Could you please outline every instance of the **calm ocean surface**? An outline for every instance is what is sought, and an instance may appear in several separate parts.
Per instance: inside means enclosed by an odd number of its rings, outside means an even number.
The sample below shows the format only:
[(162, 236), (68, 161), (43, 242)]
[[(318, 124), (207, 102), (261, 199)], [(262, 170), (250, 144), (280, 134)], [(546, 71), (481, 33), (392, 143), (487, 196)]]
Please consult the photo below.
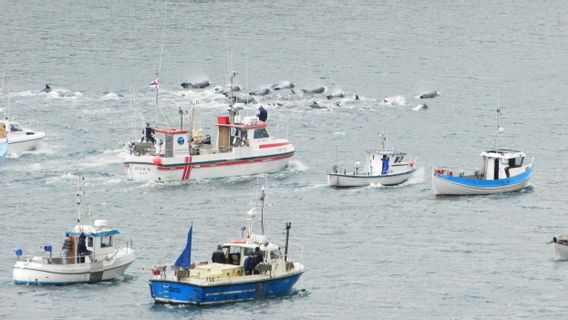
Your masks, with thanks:
[[(566, 107), (568, 82), (568, 2), (564, 1), (235, 1), (169, 1), (162, 58), (160, 103), (176, 124), (178, 107), (189, 108), (199, 99), (198, 113), (203, 130), (213, 134), (215, 117), (226, 112), (225, 101), (213, 93), (212, 87), (226, 84), (228, 44), (239, 85), (252, 90), (287, 79), (301, 88), (327, 87), (327, 94), (342, 90), (347, 98), (330, 102), (321, 97), (299, 97), (287, 91), (262, 99), (268, 110), (272, 136), (289, 137), (298, 150), (288, 169), (269, 176), (269, 207), (266, 221), (269, 238), (283, 244), (285, 222), (291, 221), (292, 255), (301, 258), (307, 269), (290, 297), (204, 308), (154, 305), (147, 285), (152, 265), (173, 262), (184, 245), (187, 228), (194, 222), (193, 260), (208, 260), (215, 244), (238, 237), (258, 182), (252, 177), (199, 181), (177, 186), (126, 181), (121, 162), (126, 150), (121, 144), (137, 137), (144, 120), (154, 121), (154, 93), (148, 86), (159, 66), (164, 6), (163, 1), (0, 1), (0, 68), (5, 71), (5, 85), (0, 95), (0, 104), (25, 126), (36, 126), (48, 136), (38, 150), (8, 159), (0, 171), (0, 319), (120, 319), (267, 319), (492, 318), (567, 319), (568, 262), (554, 260), (549, 242), (554, 234), (567, 233), (568, 112)], [(74, 224), (76, 179), (84, 175), (93, 217), (104, 218), (134, 240), (137, 258), (122, 280), (103, 284), (45, 288), (13, 285), (11, 278), (15, 247), (33, 250), (48, 242), (59, 248), (65, 231)], [(481, 167), (480, 151), (492, 146), (496, 123), (494, 113), (501, 106), (505, 131), (498, 145), (522, 149), (535, 158), (535, 172), (529, 187), (517, 193), (491, 196), (436, 198), (431, 194), (430, 166)], [(388, 130), (390, 144), (417, 158), (420, 169), (409, 183), (393, 188), (371, 187), (346, 190), (329, 189), (325, 174), (337, 157), (339, 164), (351, 168), (355, 161), (363, 161), (365, 151), (379, 145), (378, 133)], [(413, 97), (428, 90), (439, 90), (442, 96), (426, 101), (429, 110), (414, 113), (412, 108), (422, 102)], [(214, 85), (207, 90), (187, 92), (180, 89), (179, 82), (209, 79)], [(307, 108), (314, 99), (330, 108), (321, 110)], [(56, 89), (47, 95), (38, 91), (48, 82)], [(400, 105), (382, 104), (384, 97), (393, 97)], [(258, 105), (251, 105), (246, 112), (252, 116)]]

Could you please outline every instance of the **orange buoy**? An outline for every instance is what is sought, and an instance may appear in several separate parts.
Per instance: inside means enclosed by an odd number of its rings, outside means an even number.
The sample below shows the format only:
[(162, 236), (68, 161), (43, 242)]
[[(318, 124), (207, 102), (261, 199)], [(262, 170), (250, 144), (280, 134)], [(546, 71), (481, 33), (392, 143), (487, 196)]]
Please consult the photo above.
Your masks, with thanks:
[(157, 165), (161, 165), (161, 157), (159, 156), (155, 156), (152, 161), (153, 163), (153, 164)]

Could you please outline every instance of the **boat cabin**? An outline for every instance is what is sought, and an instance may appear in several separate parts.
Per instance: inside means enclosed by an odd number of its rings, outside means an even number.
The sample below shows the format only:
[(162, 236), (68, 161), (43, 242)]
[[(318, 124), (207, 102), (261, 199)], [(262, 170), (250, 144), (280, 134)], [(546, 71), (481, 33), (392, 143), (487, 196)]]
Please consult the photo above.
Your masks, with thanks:
[[(81, 254), (79, 246), (80, 235), (84, 234), (86, 238), (86, 248), (91, 262), (97, 261), (116, 251), (117, 244), (116, 241), (116, 237), (119, 233), (117, 229), (107, 228), (107, 220), (95, 220), (94, 225), (77, 225), (71, 230), (66, 232), (66, 236), (70, 237), (72, 243), (70, 253), (69, 252), (67, 263), (81, 263)], [(89, 262), (86, 258), (84, 262)]]
[(393, 171), (393, 167), (403, 164), (403, 160), (406, 154), (401, 152), (391, 151), (378, 151), (376, 152), (371, 152), (368, 157), (366, 165), (369, 173), (373, 175), (384, 175), (389, 173)]
[(219, 116), (217, 123), (218, 129), (217, 142), (216, 144), (219, 152), (229, 152), (236, 147), (240, 147), (257, 146), (262, 140), (270, 137), (268, 132), (266, 122), (258, 121), (257, 117), (243, 117), (235, 116), (232, 122), (229, 116)]
[(256, 247), (259, 247), (264, 260), (269, 265), (273, 260), (282, 259), (282, 254), (279, 247), (277, 245), (269, 243), (264, 244), (260, 244), (252, 242), (245, 242), (242, 240), (235, 240), (228, 243), (223, 244), (222, 247), (225, 257), (226, 264), (238, 265), (239, 266), (244, 266), (245, 258), (250, 255), (254, 253)]
[(483, 168), (482, 172), (484, 180), (495, 180), (509, 178), (525, 171), (524, 167), (526, 166), (525, 159), (526, 155), (522, 151), (503, 149), (485, 151), (481, 153), (481, 155), (483, 162)]

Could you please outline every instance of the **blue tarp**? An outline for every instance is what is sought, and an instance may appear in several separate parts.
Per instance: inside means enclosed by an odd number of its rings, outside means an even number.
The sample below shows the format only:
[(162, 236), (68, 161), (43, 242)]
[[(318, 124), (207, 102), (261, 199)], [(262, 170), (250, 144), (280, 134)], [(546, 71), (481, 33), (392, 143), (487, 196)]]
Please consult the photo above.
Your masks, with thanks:
[(382, 160), (382, 169), (381, 174), (384, 175), (388, 173), (389, 165), (389, 160), (387, 156), (385, 155), (383, 155)]
[(191, 261), (191, 256), (192, 234), (192, 225), (189, 230), (188, 235), (186, 246), (174, 264), (175, 266), (189, 269)]

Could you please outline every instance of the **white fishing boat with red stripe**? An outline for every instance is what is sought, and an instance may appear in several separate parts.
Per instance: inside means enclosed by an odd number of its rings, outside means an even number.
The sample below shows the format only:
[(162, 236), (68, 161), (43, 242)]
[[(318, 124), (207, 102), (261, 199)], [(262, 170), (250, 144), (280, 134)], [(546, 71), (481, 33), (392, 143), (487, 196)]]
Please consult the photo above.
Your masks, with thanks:
[(185, 182), (190, 180), (248, 175), (277, 172), (285, 168), (290, 158), (294, 155), (295, 149), (289, 140), (271, 137), (268, 131), (268, 123), (256, 117), (241, 117), (238, 112), (243, 108), (230, 106), (228, 116), (218, 116), (216, 125), (218, 129), (216, 140), (213, 146), (210, 135), (203, 137), (200, 130), (194, 130), (171, 128), (158, 128), (154, 129), (156, 143), (146, 141), (130, 143), (130, 153), (124, 161), (124, 166), (128, 179), (164, 182)]

